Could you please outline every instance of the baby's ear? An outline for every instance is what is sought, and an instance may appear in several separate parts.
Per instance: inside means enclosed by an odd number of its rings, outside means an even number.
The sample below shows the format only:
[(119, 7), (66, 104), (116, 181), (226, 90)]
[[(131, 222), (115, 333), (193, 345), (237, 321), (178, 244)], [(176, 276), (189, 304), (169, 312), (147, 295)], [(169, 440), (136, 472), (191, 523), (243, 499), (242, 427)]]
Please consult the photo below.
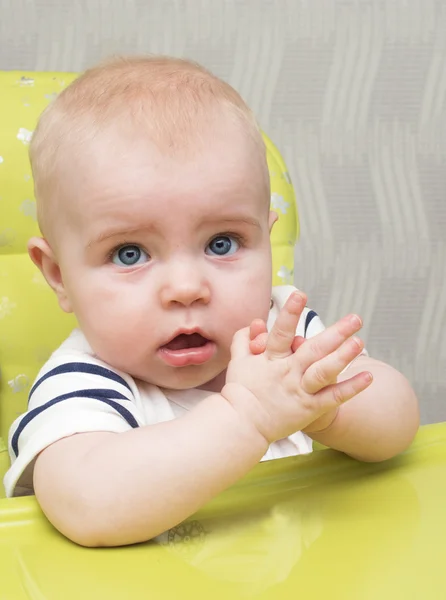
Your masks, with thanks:
[(278, 214), (274, 211), (270, 211), (269, 216), (269, 229), (270, 233), (271, 233), (274, 223), (279, 219)]
[(72, 312), (71, 305), (66, 293), (62, 278), (61, 272), (53, 251), (47, 241), (43, 238), (38, 237), (34, 237), (29, 240), (27, 247), (29, 255), (34, 264), (39, 268), (49, 285), (55, 292), (60, 306), (64, 311), (68, 313)]

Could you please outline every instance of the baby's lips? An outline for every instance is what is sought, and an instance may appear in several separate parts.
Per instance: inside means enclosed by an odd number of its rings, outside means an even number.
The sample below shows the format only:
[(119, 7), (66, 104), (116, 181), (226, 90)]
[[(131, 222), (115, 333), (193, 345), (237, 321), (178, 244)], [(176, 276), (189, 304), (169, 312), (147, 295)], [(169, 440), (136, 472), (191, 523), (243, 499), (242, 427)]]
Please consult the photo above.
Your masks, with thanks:
[(198, 348), (204, 346), (210, 340), (198, 332), (189, 334), (182, 333), (176, 336), (164, 345), (161, 347), (170, 350), (184, 350), (194, 348)]
[(209, 340), (206, 340), (205, 343), (199, 346), (195, 346), (171, 348), (165, 345), (159, 349), (159, 356), (165, 363), (172, 367), (183, 367), (191, 365), (200, 365), (208, 361), (215, 355), (216, 349), (216, 344)]
[(194, 327), (183, 327), (173, 331), (169, 337), (165, 338), (165, 342), (159, 346), (160, 349), (174, 346), (185, 347), (199, 347), (207, 342), (211, 342), (213, 341), (202, 328), (196, 326)]

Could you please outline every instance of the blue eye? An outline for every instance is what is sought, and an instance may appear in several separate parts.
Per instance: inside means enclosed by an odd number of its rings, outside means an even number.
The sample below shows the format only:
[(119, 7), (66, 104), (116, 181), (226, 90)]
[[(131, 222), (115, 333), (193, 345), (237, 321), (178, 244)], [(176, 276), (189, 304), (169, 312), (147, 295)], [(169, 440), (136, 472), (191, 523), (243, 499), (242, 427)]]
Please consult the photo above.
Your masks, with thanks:
[(239, 242), (235, 238), (230, 236), (220, 235), (213, 238), (207, 247), (207, 253), (216, 256), (225, 256), (234, 254), (240, 247)]
[(143, 263), (147, 261), (148, 257), (147, 253), (142, 250), (139, 246), (135, 245), (125, 245), (113, 252), (112, 258), (112, 262), (118, 266), (124, 266), (128, 267)]

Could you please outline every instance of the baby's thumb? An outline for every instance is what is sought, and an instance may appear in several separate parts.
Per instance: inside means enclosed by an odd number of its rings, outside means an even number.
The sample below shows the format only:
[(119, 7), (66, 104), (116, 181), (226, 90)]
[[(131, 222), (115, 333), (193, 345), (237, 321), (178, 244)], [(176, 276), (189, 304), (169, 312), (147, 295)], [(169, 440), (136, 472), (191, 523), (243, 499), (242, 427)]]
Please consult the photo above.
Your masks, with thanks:
[(231, 356), (231, 360), (245, 357), (250, 354), (250, 350), (249, 346), (250, 342), (250, 330), (249, 326), (239, 330), (234, 334), (230, 350)]
[(256, 338), (251, 340), (249, 346), (251, 353), (254, 355), (262, 354), (266, 349), (268, 337), (268, 333), (266, 332), (258, 335)]

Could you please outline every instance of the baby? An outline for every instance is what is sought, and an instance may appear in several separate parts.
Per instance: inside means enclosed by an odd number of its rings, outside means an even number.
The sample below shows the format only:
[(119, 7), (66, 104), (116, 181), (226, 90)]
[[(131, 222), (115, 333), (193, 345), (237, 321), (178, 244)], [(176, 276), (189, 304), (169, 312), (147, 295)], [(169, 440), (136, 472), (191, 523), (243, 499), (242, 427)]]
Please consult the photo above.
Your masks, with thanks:
[(48, 519), (67, 537), (84, 546), (111, 546), (146, 541), (179, 523), (252, 469), (260, 460), (311, 452), (313, 439), (363, 461), (384, 461), (409, 446), (418, 428), (418, 404), (407, 379), (391, 367), (369, 357), (356, 334), (363, 324), (357, 315), (349, 315), (325, 330), (318, 316), (306, 307), (306, 296), (291, 286), (272, 288), (270, 232), (278, 215), (270, 211), (270, 190), (264, 143), (253, 115), (235, 90), (201, 67), (188, 61), (160, 57), (118, 59), (91, 69), (64, 90), (42, 115), (30, 147), (41, 237), (29, 240), (29, 254), (59, 299), (61, 310), (75, 313), (79, 326), (43, 366), (30, 392), (29, 410), (12, 424), (9, 442), (12, 465), (4, 480), (8, 496), (34, 493)]

